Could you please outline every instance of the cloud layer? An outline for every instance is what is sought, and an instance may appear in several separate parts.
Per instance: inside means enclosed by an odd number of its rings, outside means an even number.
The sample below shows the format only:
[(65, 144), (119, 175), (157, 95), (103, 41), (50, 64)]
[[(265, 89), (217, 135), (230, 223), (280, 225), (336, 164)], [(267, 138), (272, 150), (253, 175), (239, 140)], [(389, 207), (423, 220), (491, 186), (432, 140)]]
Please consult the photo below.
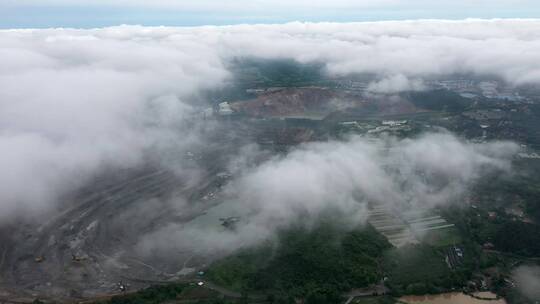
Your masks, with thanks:
[(531, 300), (536, 301), (540, 300), (540, 266), (521, 266), (513, 271), (512, 276), (520, 293), (526, 297)]
[[(453, 135), (442, 133), (426, 135), (417, 139), (372, 138), (354, 137), (346, 141), (307, 144), (298, 148), (285, 156), (277, 156), (252, 168), (245, 169), (239, 178), (228, 185), (225, 191), (225, 202), (210, 210), (203, 222), (199, 219), (186, 224), (173, 223), (142, 238), (139, 248), (143, 253), (162, 251), (194, 250), (203, 255), (221, 254), (271, 238), (278, 229), (286, 227), (292, 223), (301, 223), (308, 225), (328, 212), (338, 214), (342, 224), (350, 227), (366, 221), (368, 214), (368, 203), (379, 205), (398, 212), (413, 209), (426, 211), (436, 206), (458, 202), (460, 198), (477, 179), (497, 170), (509, 171), (511, 156), (517, 152), (517, 145), (506, 142), (483, 144), (472, 144), (461, 141)], [(239, 217), (240, 221), (235, 224), (235, 229), (225, 229), (219, 226), (219, 217)]]
[(0, 30), (0, 151), (0, 165), (5, 172), (0, 177), (0, 219), (23, 213), (45, 210), (55, 205), (61, 195), (78, 187), (104, 167), (132, 167), (142, 163), (146, 151), (188, 146), (198, 139), (197, 134), (188, 132), (182, 125), (183, 120), (196, 112), (198, 105), (186, 104), (185, 99), (205, 89), (219, 87), (230, 75), (225, 66), (233, 58), (242, 57), (294, 59), (300, 62), (323, 62), (329, 74), (373, 73), (379, 79), (371, 85), (374, 90), (391, 92), (418, 87), (423, 78), (457, 73), (467, 73), (500, 77), (512, 84), (540, 84), (540, 20), (467, 20), (463, 21), (418, 21), (362, 23), (293, 23), (281, 25), (241, 25), (237, 26), (181, 28), (125, 26), (87, 30), (59, 29), (35, 30)]

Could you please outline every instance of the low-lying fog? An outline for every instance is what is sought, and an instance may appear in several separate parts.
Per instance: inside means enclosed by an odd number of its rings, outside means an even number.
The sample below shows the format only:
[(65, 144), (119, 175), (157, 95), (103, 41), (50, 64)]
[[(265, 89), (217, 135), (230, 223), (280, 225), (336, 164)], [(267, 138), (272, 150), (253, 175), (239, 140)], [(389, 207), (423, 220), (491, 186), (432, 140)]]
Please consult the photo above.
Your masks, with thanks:
[[(234, 58), (292, 59), (302, 63), (321, 63), (328, 75), (371, 74), (375, 77), (367, 89), (374, 93), (389, 93), (422, 89), (424, 78), (458, 73), (494, 77), (515, 85), (540, 84), (540, 20), (466, 20), (462, 21), (419, 21), (356, 23), (293, 23), (281, 25), (249, 25), (183, 28), (124, 26), (96, 29), (1, 30), (0, 35), (0, 166), (0, 224), (43, 214), (53, 216), (67, 207), (59, 201), (65, 194), (74, 192), (104, 171), (142, 166), (151, 159), (179, 174), (193, 173), (197, 178), (197, 169), (176, 161), (195, 146), (200, 148), (213, 144), (201, 134), (220, 128), (220, 124), (199, 119), (200, 112), (214, 101), (204, 101), (204, 91), (218, 89), (234, 76), (226, 67)], [(504, 142), (473, 144), (444, 132), (409, 139), (353, 137), (347, 140), (312, 143), (299, 146), (286, 154), (255, 163), (246, 160), (259, 152), (256, 147), (232, 158), (230, 166), (236, 177), (225, 186), (223, 206), (216, 207), (230, 209), (230, 215), (242, 217), (237, 230), (216, 232), (196, 223), (184, 225), (172, 223), (141, 238), (138, 247), (142, 252), (194, 244), (202, 251), (223, 250), (231, 244), (240, 245), (271, 237), (275, 229), (299, 220), (308, 222), (325, 209), (334, 209), (343, 214), (344, 223), (354, 224), (365, 220), (366, 201), (374, 201), (384, 204), (406, 203), (424, 208), (456, 200), (477, 179), (495, 170), (510, 171), (510, 159), (517, 149), (515, 144)], [(183, 198), (178, 198), (178, 210), (182, 211)]]

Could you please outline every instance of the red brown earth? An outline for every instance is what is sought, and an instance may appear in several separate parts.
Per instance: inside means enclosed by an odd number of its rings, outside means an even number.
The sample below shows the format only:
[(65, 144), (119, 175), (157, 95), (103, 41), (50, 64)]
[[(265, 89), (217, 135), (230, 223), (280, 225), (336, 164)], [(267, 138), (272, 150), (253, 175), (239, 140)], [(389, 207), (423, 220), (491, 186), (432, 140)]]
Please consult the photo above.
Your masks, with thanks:
[(363, 96), (356, 93), (345, 91), (339, 91), (327, 88), (315, 87), (307, 87), (305, 88), (286, 88), (279, 90), (273, 90), (261, 93), (254, 99), (243, 101), (232, 102), (231, 107), (234, 111), (256, 117), (281, 117), (311, 114), (316, 114), (324, 116), (337, 111), (348, 110), (363, 112), (367, 114), (373, 114), (386, 115), (415, 113), (421, 111), (410, 102), (397, 96)]

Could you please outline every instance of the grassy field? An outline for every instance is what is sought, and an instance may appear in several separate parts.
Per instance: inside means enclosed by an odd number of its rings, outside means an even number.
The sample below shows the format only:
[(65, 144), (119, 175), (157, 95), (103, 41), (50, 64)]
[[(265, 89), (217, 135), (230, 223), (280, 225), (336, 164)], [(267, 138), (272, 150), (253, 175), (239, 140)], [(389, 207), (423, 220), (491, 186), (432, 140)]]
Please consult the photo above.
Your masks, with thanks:
[(284, 291), (293, 296), (308, 296), (313, 293), (329, 290), (343, 292), (356, 287), (364, 287), (380, 280), (382, 275), (378, 259), (390, 246), (386, 239), (370, 226), (360, 227), (352, 231), (347, 231), (338, 226), (326, 223), (309, 230), (304, 227), (292, 227), (279, 234), (279, 245), (273, 248), (244, 250), (214, 263), (208, 269), (207, 274), (210, 281), (237, 291)]
[(231, 289), (239, 292), (246, 287), (251, 276), (255, 274), (258, 270), (266, 265), (271, 257), (272, 250), (271, 246), (262, 246), (254, 248), (246, 249), (242, 251), (218, 261), (214, 262), (207, 272), (207, 278), (213, 282), (221, 286), (226, 286)]
[(423, 242), (431, 246), (438, 247), (445, 247), (461, 243), (462, 240), (458, 233), (457, 229), (453, 227), (450, 228), (430, 231), (423, 236), (422, 239)]
[[(389, 251), (385, 256), (385, 270), (391, 284), (395, 286), (401, 286), (406, 293), (410, 293), (423, 292), (427, 285), (434, 283), (438, 285), (443, 281), (448, 279), (452, 274), (444, 259), (444, 255), (436, 249), (426, 245), (411, 245)], [(426, 286), (412, 286), (413, 290), (405, 290), (410, 286), (419, 283)], [(413, 287), (418, 287), (416, 292)]]

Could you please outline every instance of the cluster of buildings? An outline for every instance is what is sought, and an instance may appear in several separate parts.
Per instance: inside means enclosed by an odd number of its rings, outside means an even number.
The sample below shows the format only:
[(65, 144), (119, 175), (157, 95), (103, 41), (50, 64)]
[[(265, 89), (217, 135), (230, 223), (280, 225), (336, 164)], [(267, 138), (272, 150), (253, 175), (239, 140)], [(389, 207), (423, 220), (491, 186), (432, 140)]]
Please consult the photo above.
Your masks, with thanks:
[(430, 80), (426, 81), (426, 85), (430, 87), (437, 88), (441, 88), (453, 91), (466, 91), (473, 90), (475, 86), (475, 82), (473, 80), (465, 79), (455, 79), (451, 80)]
[(368, 130), (367, 134), (374, 134), (387, 132), (408, 131), (410, 130), (410, 126), (408, 126), (408, 121), (406, 120), (384, 120), (386, 121), (382, 121), (380, 126), (375, 127), (374, 129)]
[(454, 269), (461, 265), (462, 261), (462, 260), (464, 256), (462, 248), (454, 245), (454, 246), (448, 248), (446, 253), (445, 260), (445, 261), (450, 269)]
[(396, 127), (405, 125), (409, 122), (406, 120), (384, 120), (380, 123), (384, 126)]
[(211, 107), (207, 108), (202, 111), (202, 117), (205, 119), (213, 117), (214, 115), (227, 116), (231, 115), (235, 112), (234, 111), (229, 103), (230, 102), (221, 102), (216, 106), (218, 107)]
[(384, 120), (380, 122), (365, 122), (351, 121), (341, 122), (340, 125), (347, 128), (353, 128), (364, 132), (368, 134), (375, 134), (387, 132), (405, 131), (409, 131), (410, 127), (407, 120)]
[(432, 80), (426, 81), (427, 86), (434, 89), (445, 89), (459, 93), (462, 97), (469, 98), (474, 98), (480, 96), (487, 98), (494, 99), (512, 101), (519, 101), (523, 100), (523, 97), (511, 87), (503, 85), (497, 81), (491, 80), (478, 82), (470, 79), (453, 79), (451, 80)]
[(519, 158), (530, 159), (540, 159), (540, 154), (539, 154), (536, 152), (531, 152), (529, 153), (525, 152), (521, 152), (517, 154)]
[(463, 112), (462, 116), (463, 115), (471, 119), (482, 121), (487, 120), (496, 120), (501, 119), (505, 117), (505, 112), (500, 109), (481, 109), (477, 110)]

